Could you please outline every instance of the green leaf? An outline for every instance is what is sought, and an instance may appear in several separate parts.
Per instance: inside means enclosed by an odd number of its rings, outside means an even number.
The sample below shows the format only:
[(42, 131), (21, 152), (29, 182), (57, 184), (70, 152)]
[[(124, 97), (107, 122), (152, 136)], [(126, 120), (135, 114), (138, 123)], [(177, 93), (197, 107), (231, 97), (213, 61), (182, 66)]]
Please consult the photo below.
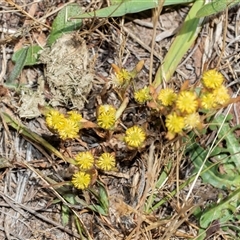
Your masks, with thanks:
[(200, 18), (203, 17), (209, 16), (213, 14), (216, 14), (220, 12), (225, 10), (226, 8), (231, 7), (240, 2), (240, 0), (215, 0), (205, 5), (197, 12), (196, 17)]
[(66, 205), (62, 205), (61, 210), (61, 217), (63, 226), (65, 226), (69, 223), (70, 215), (71, 211), (70, 210)]
[(14, 82), (21, 72), (23, 68), (24, 67), (28, 52), (28, 48), (23, 48), (16, 61), (16, 63), (13, 70), (10, 75), (7, 81), (6, 82), (7, 84), (12, 83)]
[[(218, 137), (217, 139), (218, 145), (214, 148), (209, 157), (214, 157), (215, 163), (213, 163), (207, 159), (206, 162), (205, 159), (209, 150), (208, 148), (205, 149), (198, 144), (194, 143), (190, 146), (189, 146), (187, 150), (190, 155), (191, 160), (195, 167), (195, 172), (198, 172), (204, 162), (205, 161), (202, 171), (200, 175), (205, 183), (208, 183), (212, 185), (217, 188), (224, 189), (234, 189), (240, 186), (240, 176), (239, 172), (240, 160), (240, 145), (238, 140), (233, 132), (237, 128), (231, 128), (228, 122), (223, 122), (226, 116), (220, 115), (214, 119), (211, 126), (215, 126), (214, 130), (218, 129), (222, 126), (220, 131), (218, 131)], [(219, 164), (225, 172), (223, 174), (219, 170)]]
[(104, 186), (101, 182), (98, 182), (99, 190), (98, 192), (97, 192), (92, 189), (88, 189), (88, 191), (92, 193), (96, 198), (98, 202), (98, 204), (92, 204), (87, 207), (94, 211), (99, 213), (100, 214), (104, 215), (108, 215), (109, 205), (109, 201), (107, 192)]
[(57, 16), (54, 20), (52, 27), (52, 30), (47, 41), (48, 45), (50, 45), (54, 42), (62, 35), (65, 33), (68, 33), (79, 29), (82, 25), (82, 20), (80, 19), (76, 19), (70, 20), (70, 18), (77, 15), (82, 13), (82, 8), (77, 4), (71, 4), (67, 6), (60, 11)]
[(38, 62), (39, 53), (42, 48), (41, 47), (37, 45), (33, 45), (26, 48), (23, 48), (15, 52), (12, 57), (12, 61), (17, 63), (19, 60), (19, 59), (23, 52), (27, 50), (27, 54), (25, 59), (24, 66), (31, 66), (36, 64), (40, 62)]
[[(240, 126), (233, 127), (235, 128), (230, 127), (229, 123), (227, 122), (225, 122), (222, 126), (221, 130), (218, 135), (218, 140), (220, 141), (224, 140), (225, 142), (225, 146), (221, 146), (222, 150), (221, 152), (224, 154), (226, 154), (228, 156), (227, 161), (229, 163), (233, 163), (235, 166), (239, 174), (240, 170), (240, 146), (239, 141), (236, 137), (234, 133), (235, 130), (240, 128), (238, 127)], [(218, 117), (214, 118), (213, 123), (211, 128), (214, 130), (221, 125), (224, 120), (225, 116), (223, 115), (219, 115)], [(219, 160), (223, 159), (224, 158), (219, 155), (218, 154)], [(213, 127), (216, 126), (215, 128)]]
[[(212, 163), (208, 160), (206, 160), (205, 165), (204, 163), (203, 169), (200, 175), (204, 183), (208, 183), (217, 188), (224, 189), (229, 189), (234, 188), (238, 186), (240, 186), (240, 176), (231, 174), (232, 175), (226, 174), (221, 174), (218, 169), (219, 165), (217, 164)], [(191, 160), (195, 167), (195, 168), (194, 172), (198, 172), (198, 171), (201, 167), (207, 155), (208, 150), (204, 150), (201, 146), (196, 143), (195, 143), (187, 150), (190, 151), (190, 156)]]
[[(90, 18), (97, 17), (101, 18), (110, 17), (118, 17), (123, 16), (127, 14), (135, 13), (158, 7), (158, 0), (114, 0), (113, 2), (114, 4), (108, 7), (103, 8), (92, 12), (84, 13), (79, 15), (75, 15), (72, 19), (86, 18)], [(182, 1), (176, 0), (165, 0), (164, 5), (165, 6), (177, 4), (181, 4), (193, 2), (195, 0), (180, 0)]]
[[(68, 206), (67, 206), (63, 204), (62, 207), (61, 216), (63, 225), (66, 226), (70, 221), (70, 216), (71, 212)], [(64, 198), (67, 202), (71, 204), (75, 204), (77, 203), (75, 199), (75, 195), (71, 194), (66, 194), (65, 193)]]
[(99, 186), (99, 200), (106, 216), (107, 212), (108, 214), (109, 205), (109, 201), (106, 189), (104, 187), (101, 183)]
[(215, 204), (207, 209), (201, 214), (200, 221), (200, 226), (205, 229), (209, 226), (212, 221), (217, 220), (222, 224), (228, 222), (226, 221), (233, 220), (234, 222), (234, 213), (236, 213), (240, 204), (240, 188), (238, 188), (226, 198), (221, 201), (217, 204)]
[(111, 5), (121, 4), (122, 0), (112, 0), (110, 1)]

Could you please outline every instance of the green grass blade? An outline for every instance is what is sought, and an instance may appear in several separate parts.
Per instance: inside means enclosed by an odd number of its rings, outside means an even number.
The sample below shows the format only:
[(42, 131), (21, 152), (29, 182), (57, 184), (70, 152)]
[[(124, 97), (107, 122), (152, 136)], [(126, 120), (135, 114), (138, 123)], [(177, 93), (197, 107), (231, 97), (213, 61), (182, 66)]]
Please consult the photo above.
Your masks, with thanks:
[[(97, 10), (92, 12), (80, 14), (80, 15), (72, 17), (72, 19), (85, 18), (90, 18), (97, 17), (101, 18), (110, 17), (118, 17), (123, 16), (127, 14), (135, 13), (158, 7), (158, 0), (147, 0), (149, 1), (143, 0), (123, 0), (120, 4), (116, 4), (112, 5), (108, 7)], [(193, 2), (195, 0), (180, 0), (182, 1), (176, 0), (165, 0), (164, 5), (164, 6), (180, 4), (184, 4)], [(118, 2), (114, 1), (114, 3)]]
[(213, 14), (216, 14), (220, 12), (225, 10), (226, 8), (231, 7), (236, 4), (240, 3), (240, 0), (216, 0), (214, 1), (209, 3), (205, 5), (198, 11), (196, 15), (198, 18), (203, 17), (209, 16)]
[(180, 30), (170, 48), (168, 52), (163, 61), (163, 63), (159, 68), (155, 77), (154, 84), (154, 86), (158, 86), (162, 81), (163, 78), (165, 81), (169, 81), (176, 69), (178, 65), (183, 57), (194, 43), (201, 29), (201, 27), (202, 19), (196, 18), (196, 14), (203, 5), (205, 1), (199, 0), (194, 3), (189, 12)]

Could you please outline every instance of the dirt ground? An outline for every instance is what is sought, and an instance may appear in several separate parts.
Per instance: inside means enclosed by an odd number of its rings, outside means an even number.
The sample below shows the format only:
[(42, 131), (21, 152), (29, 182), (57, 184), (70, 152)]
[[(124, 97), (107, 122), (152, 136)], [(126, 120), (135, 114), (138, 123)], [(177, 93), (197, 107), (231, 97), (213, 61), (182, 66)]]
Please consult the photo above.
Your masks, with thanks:
[[(79, 67), (85, 61), (86, 67), (76, 74), (82, 75), (83, 82), (73, 86), (81, 91), (82, 100), (69, 98), (65, 101), (59, 100), (57, 90), (54, 93), (45, 81), (49, 76), (45, 66), (49, 68), (54, 64), (48, 58), (52, 53), (47, 52), (42, 57), (45, 63), (25, 67), (18, 78), (18, 83), (27, 85), (28, 89), (18, 91), (13, 88), (7, 89), (1, 85), (1, 107), (0, 114), (6, 112), (30, 129), (40, 135), (65, 156), (71, 156), (87, 148), (98, 152), (102, 149), (110, 149), (115, 152), (117, 161), (117, 172), (99, 172), (97, 177), (104, 184), (110, 202), (107, 215), (97, 213), (86, 207), (81, 200), (90, 205), (97, 204), (97, 197), (87, 191), (78, 191), (68, 184), (63, 188), (64, 183), (69, 183), (73, 170), (72, 166), (50, 153), (39, 144), (31, 141), (2, 120), (0, 124), (0, 239), (38, 240), (75, 239), (118, 239), (193, 239), (197, 236), (198, 224), (192, 213), (193, 207), (216, 201), (219, 194), (227, 194), (215, 188), (202, 184), (200, 179), (196, 184), (190, 201), (183, 206), (181, 202), (189, 191), (187, 186), (177, 196), (166, 202), (149, 214), (145, 214), (143, 210), (145, 199), (153, 193), (156, 194), (155, 203), (159, 202), (176, 188), (176, 181), (184, 183), (193, 169), (189, 159), (183, 155), (183, 148), (173, 141), (169, 143), (164, 137), (164, 131), (150, 123), (150, 113), (146, 108), (137, 106), (132, 99), (121, 118), (122, 125), (129, 127), (134, 124), (148, 125), (149, 135), (144, 152), (128, 151), (115, 138), (103, 140), (98, 132), (88, 129), (82, 131), (80, 141), (69, 141), (61, 142), (46, 126), (43, 115), (38, 110), (38, 104), (50, 104), (64, 111), (76, 109), (89, 121), (96, 122), (96, 108), (103, 102), (119, 107), (119, 100), (111, 85), (113, 71), (111, 66), (112, 62), (131, 71), (140, 60), (144, 60), (144, 66), (137, 78), (135, 85), (137, 90), (149, 83), (149, 73), (155, 74), (170, 46), (177, 31), (188, 11), (188, 6), (165, 7), (158, 19), (156, 39), (152, 39), (153, 31), (152, 10), (125, 16), (124, 20), (117, 18), (84, 20), (82, 28), (74, 34), (74, 38), (86, 42), (85, 56), (82, 48), (80, 53), (73, 53), (70, 60), (79, 59)], [(199, 80), (203, 70), (213, 68), (217, 64), (224, 41), (225, 45), (220, 65), (226, 79), (226, 84), (231, 86), (232, 94), (236, 93), (239, 86), (239, 33), (240, 29), (239, 20), (240, 10), (236, 7), (229, 10), (227, 26), (224, 13), (211, 17), (205, 23), (197, 40), (184, 58), (169, 84), (177, 90), (186, 79), (193, 84)], [(37, 44), (44, 47), (52, 23), (58, 12), (69, 1), (59, 0), (55, 1), (1, 0), (0, 7), (0, 84), (4, 83), (14, 68), (14, 64), (11, 60), (12, 54), (26, 45)], [(172, 172), (160, 190), (153, 187), (162, 169), (173, 159), (175, 160)], [(72, 1), (88, 9), (97, 9), (106, 5), (106, 1), (97, 1), (78, 0)], [(72, 204), (68, 205), (71, 210), (68, 214), (63, 215), (66, 196), (72, 195), (78, 200)], [(61, 74), (53, 82), (53, 89), (59, 89), (57, 80), (64, 83), (65, 79)], [(217, 227), (211, 239), (224, 239)], [(234, 121), (238, 123), (239, 104), (235, 105), (234, 112)], [(155, 41), (152, 65), (150, 58), (152, 41)], [(45, 24), (40, 24), (29, 18), (28, 13)], [(76, 218), (82, 225), (82, 235), (76, 223)], [(96, 183), (93, 188), (97, 193), (100, 187)], [(62, 215), (69, 217), (64, 225)], [(222, 35), (226, 26), (226, 36)], [(91, 81), (88, 86), (87, 81)]]

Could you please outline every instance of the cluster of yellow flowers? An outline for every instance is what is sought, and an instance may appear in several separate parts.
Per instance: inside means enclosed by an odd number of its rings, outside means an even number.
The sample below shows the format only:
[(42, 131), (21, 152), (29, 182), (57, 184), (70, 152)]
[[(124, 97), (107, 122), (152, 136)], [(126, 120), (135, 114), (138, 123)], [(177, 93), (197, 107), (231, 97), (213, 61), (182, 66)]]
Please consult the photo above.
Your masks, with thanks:
[(67, 112), (67, 116), (54, 109), (52, 109), (47, 111), (46, 118), (46, 122), (48, 127), (59, 134), (59, 137), (64, 140), (69, 139), (73, 139), (78, 137), (79, 130), (81, 129), (81, 125), (82, 115), (80, 114), (76, 111), (71, 111)]
[[(223, 75), (215, 70), (209, 70), (204, 73), (202, 79), (202, 85), (198, 95), (196, 89), (179, 91), (181, 92), (176, 96), (175, 101), (172, 101), (173, 108), (172, 108), (170, 113), (166, 117), (166, 126), (168, 130), (168, 137), (172, 136), (173, 138), (177, 133), (181, 133), (185, 129), (190, 130), (194, 128), (202, 128), (202, 121), (199, 114), (201, 112), (204, 110), (214, 110), (222, 107), (228, 104), (230, 97), (227, 88), (223, 85), (224, 79)], [(160, 97), (157, 98), (160, 99)]]
[[(146, 103), (165, 116), (165, 124), (168, 131), (167, 138), (171, 139), (185, 130), (200, 129), (203, 127), (203, 121), (206, 111), (218, 109), (230, 103), (230, 97), (227, 88), (223, 85), (224, 79), (223, 75), (215, 70), (209, 70), (203, 74), (201, 87), (197, 86), (192, 87), (185, 83), (177, 94), (172, 88), (161, 89), (158, 93), (153, 87), (146, 87), (134, 92), (134, 100), (140, 104)], [(116, 162), (114, 154), (105, 152), (95, 159), (91, 151), (85, 151), (77, 154), (74, 159), (75, 164), (80, 170), (72, 176), (72, 184), (79, 189), (86, 189), (93, 181), (93, 175), (98, 169), (108, 171), (115, 169)], [(83, 126), (83, 120), (82, 115), (75, 111), (69, 111), (65, 115), (54, 109), (46, 110), (46, 123), (49, 128), (58, 134), (60, 138), (64, 140), (77, 138), (80, 130)], [(106, 104), (99, 106), (97, 113), (97, 125), (92, 123), (91, 127), (99, 127), (110, 132), (109, 136), (112, 136), (117, 126), (117, 120), (123, 111), (127, 106), (127, 104), (120, 107), (121, 112), (111, 105)], [(122, 139), (126, 144), (129, 149), (140, 149), (144, 147), (144, 143), (146, 139), (146, 132), (142, 127), (135, 125), (126, 130), (126, 132), (122, 135)], [(114, 65), (113, 66), (115, 73), (115, 80), (118, 87), (121, 91), (119, 95), (122, 100), (132, 80), (140, 70), (144, 62), (140, 62), (133, 71), (129, 72), (125, 69), (121, 69)]]
[(87, 152), (82, 152), (78, 153), (75, 157), (75, 162), (79, 169), (79, 171), (72, 176), (72, 183), (77, 189), (81, 189), (82, 190), (88, 188), (92, 180), (92, 170), (96, 167), (99, 169), (106, 171), (109, 171), (114, 169), (116, 163), (114, 155), (109, 153), (104, 153), (99, 157), (95, 160), (94, 156), (93, 155), (90, 151), (85, 151)]
[[(152, 100), (155, 100), (155, 108), (159, 109), (166, 117), (165, 123), (168, 130), (167, 138), (171, 139), (177, 134), (182, 132), (184, 130), (190, 130), (196, 128), (202, 128), (203, 123), (199, 113), (203, 112), (205, 110), (212, 110), (220, 108), (228, 104), (230, 99), (230, 96), (226, 87), (223, 85), (224, 79), (223, 75), (215, 70), (208, 70), (203, 74), (201, 87), (191, 87), (186, 86), (182, 88), (178, 94), (173, 89), (169, 88), (161, 89), (155, 99), (152, 96)], [(134, 97), (137, 102), (141, 104), (149, 101), (150, 97), (149, 91), (146, 87), (134, 93)]]

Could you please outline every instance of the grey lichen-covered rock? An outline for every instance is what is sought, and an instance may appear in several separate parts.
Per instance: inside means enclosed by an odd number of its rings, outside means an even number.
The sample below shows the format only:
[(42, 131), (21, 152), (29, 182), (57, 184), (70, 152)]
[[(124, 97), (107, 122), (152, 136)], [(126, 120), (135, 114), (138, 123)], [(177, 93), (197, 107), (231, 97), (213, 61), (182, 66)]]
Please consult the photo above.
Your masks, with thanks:
[(93, 67), (90, 62), (88, 50), (85, 42), (81, 39), (75, 34), (66, 34), (57, 40), (51, 47), (44, 50), (41, 54), (40, 60), (46, 65), (46, 70), (45, 74), (47, 83), (52, 96), (50, 100), (50, 104), (54, 107), (59, 106), (74, 108), (80, 110), (83, 108), (86, 98), (90, 91), (93, 78)]

